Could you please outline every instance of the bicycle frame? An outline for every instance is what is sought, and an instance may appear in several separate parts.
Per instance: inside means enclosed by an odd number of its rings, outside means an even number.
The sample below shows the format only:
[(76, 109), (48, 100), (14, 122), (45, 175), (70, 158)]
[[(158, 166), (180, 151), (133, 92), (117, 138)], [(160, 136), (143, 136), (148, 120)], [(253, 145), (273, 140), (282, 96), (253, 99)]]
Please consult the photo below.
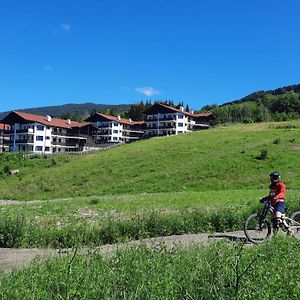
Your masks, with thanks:
[[(262, 222), (266, 218), (269, 211), (272, 215), (274, 211), (274, 207), (271, 205), (269, 201), (266, 201), (262, 204), (264, 205), (263, 209), (259, 212), (260, 222)], [(297, 229), (298, 232), (300, 229), (300, 223), (296, 221), (290, 217), (286, 216), (285, 212), (284, 214), (282, 214), (281, 218), (284, 223), (284, 224), (288, 229), (288, 227), (292, 227), (293, 229)]]

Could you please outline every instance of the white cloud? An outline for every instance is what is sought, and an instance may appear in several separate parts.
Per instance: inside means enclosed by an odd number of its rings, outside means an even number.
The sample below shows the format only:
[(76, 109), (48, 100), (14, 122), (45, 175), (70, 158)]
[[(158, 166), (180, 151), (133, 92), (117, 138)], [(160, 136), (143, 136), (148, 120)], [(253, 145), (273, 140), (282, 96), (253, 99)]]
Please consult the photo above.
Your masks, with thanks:
[(151, 96), (160, 94), (160, 91), (157, 90), (152, 87), (139, 87), (141, 88), (136, 88), (135, 91), (139, 93), (144, 94), (146, 96)]
[(63, 23), (61, 24), (60, 25), (61, 29), (65, 32), (70, 32), (71, 30), (71, 24)]

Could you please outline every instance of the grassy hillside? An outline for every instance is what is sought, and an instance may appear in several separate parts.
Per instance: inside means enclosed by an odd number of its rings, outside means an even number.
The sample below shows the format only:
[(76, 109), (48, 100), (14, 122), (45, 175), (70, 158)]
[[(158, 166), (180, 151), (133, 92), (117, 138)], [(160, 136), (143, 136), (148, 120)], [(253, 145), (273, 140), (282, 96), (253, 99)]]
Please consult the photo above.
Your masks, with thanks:
[[(42, 199), (113, 194), (129, 194), (167, 192), (249, 189), (256, 189), (267, 188), (268, 182), (268, 173), (274, 169), (280, 171), (289, 189), (299, 189), (300, 183), (300, 121), (291, 123), (266, 123), (215, 128), (215, 129), (177, 136), (158, 138), (142, 141), (89, 155), (73, 156), (64, 156), (48, 158), (23, 159), (19, 156), (0, 155), (1, 184), (0, 189), (0, 199)], [(4, 172), (9, 168), (20, 168), (19, 176), (11, 176)]]

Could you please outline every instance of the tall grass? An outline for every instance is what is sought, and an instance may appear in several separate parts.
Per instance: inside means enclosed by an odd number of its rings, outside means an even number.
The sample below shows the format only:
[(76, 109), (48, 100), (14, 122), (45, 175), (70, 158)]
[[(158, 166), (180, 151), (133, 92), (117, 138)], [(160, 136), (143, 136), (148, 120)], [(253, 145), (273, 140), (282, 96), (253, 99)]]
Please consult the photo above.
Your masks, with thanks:
[[(263, 196), (265, 191), (227, 191), (203, 192), (194, 192), (113, 196), (68, 200), (55, 202), (41, 201), (37, 203), (20, 205), (9, 205), (2, 208), (0, 212), (0, 242), (2, 247), (50, 247), (61, 248), (77, 246), (93, 246), (151, 237), (190, 233), (219, 232), (239, 230), (243, 228), (246, 217), (260, 208), (258, 198)], [(287, 203), (290, 213), (300, 209), (300, 191), (288, 191)]]
[(30, 222), (24, 218), (21, 226), (18, 215), (14, 218), (10, 218), (10, 222), (4, 222), (0, 223), (0, 246), (5, 247), (44, 247), (65, 248), (77, 246), (96, 246), (152, 237), (174, 235), (189, 233), (220, 232), (236, 230), (241, 229), (245, 219), (249, 211), (220, 211), (204, 212), (200, 210), (192, 210), (168, 214), (161, 214), (157, 212), (150, 212), (144, 215), (134, 214), (128, 219), (106, 217), (93, 226), (88, 223), (83, 223), (77, 224), (72, 222), (64, 226), (44, 226), (35, 222)]
[(95, 251), (85, 255), (79, 255), (75, 249), (72, 255), (52, 258), (40, 264), (33, 264), (29, 268), (2, 276), (0, 283), (1, 287), (0, 296), (4, 299), (164, 299), (274, 299), (282, 298), (299, 299), (300, 287), (298, 278), (299, 272), (300, 254), (299, 250), (300, 242), (291, 238), (284, 238), (280, 236), (258, 247), (246, 247), (239, 243), (231, 244), (219, 242), (206, 247), (193, 247), (188, 249), (176, 248), (169, 250), (163, 245), (149, 249), (144, 246), (131, 250), (120, 251), (110, 258), (104, 258)]

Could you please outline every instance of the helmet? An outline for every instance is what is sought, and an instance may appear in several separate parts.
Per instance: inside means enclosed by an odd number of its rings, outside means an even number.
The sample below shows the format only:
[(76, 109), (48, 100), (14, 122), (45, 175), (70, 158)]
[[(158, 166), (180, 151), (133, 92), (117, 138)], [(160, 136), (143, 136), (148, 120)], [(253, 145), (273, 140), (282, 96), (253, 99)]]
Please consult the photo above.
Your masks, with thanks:
[(275, 171), (269, 174), (271, 182), (274, 183), (276, 183), (280, 181), (280, 174), (277, 172)]

